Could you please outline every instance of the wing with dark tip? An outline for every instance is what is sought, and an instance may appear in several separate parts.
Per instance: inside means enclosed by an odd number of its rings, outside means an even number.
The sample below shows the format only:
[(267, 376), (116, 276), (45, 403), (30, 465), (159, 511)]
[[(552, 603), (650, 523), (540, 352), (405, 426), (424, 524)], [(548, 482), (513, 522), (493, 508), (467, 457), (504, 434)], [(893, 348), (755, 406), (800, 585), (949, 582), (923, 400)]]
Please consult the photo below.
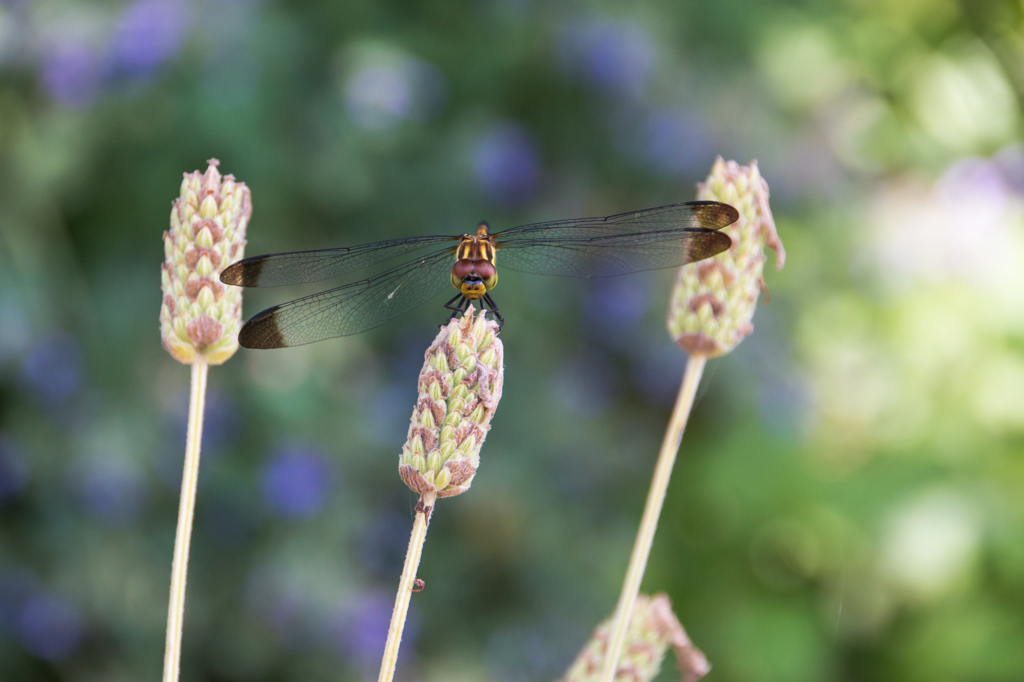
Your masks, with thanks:
[(379, 275), (276, 306), (257, 314), (245, 324), (239, 334), (239, 342), (245, 348), (266, 349), (299, 346), (330, 338), (356, 334), (381, 325), (395, 317), (420, 305), (451, 286), (449, 274), (453, 262), (452, 249), (447, 248), (406, 262)]
[(498, 250), (496, 266), (533, 274), (556, 275), (586, 278), (617, 275), (677, 266), (711, 257), (728, 249), (732, 243), (729, 236), (719, 231), (739, 219), (739, 212), (730, 205), (718, 202), (694, 201), (605, 217), (587, 218), (524, 225), (494, 234), (493, 238)]
[(447, 236), (426, 236), (396, 239), (350, 247), (284, 253), (250, 257), (233, 264), (222, 272), (221, 281), (227, 284), (248, 287), (266, 287), (315, 282), (333, 278), (369, 267), (416, 250), (458, 241), (459, 237)]

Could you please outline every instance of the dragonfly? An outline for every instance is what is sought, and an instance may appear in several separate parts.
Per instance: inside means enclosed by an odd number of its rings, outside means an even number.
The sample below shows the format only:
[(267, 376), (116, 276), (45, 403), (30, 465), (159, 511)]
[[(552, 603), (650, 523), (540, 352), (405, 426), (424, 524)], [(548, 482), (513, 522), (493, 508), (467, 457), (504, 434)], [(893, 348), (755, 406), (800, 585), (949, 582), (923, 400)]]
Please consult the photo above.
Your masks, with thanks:
[(499, 267), (528, 274), (587, 278), (619, 275), (683, 265), (711, 257), (731, 248), (731, 238), (720, 230), (738, 220), (739, 212), (729, 204), (711, 201), (693, 201), (602, 217), (584, 218), (528, 224), (492, 233), (487, 222), (480, 222), (473, 234), (405, 237), (350, 247), (261, 255), (240, 260), (221, 272), (222, 283), (245, 287), (269, 287), (316, 282), (341, 277), (406, 255), (411, 257), (378, 274), (266, 309), (249, 319), (239, 333), (239, 343), (245, 348), (264, 349), (292, 347), (367, 331), (421, 305), (451, 286), (458, 291), (445, 305), (453, 318), (477, 300), (502, 325), (503, 319), (490, 293), (497, 284)]

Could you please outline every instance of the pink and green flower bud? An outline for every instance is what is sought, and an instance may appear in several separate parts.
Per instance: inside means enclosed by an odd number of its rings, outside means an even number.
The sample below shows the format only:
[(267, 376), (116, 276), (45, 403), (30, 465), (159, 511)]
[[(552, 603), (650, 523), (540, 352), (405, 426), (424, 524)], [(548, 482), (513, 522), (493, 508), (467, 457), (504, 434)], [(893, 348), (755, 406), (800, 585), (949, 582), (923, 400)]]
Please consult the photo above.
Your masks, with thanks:
[(749, 166), (740, 166), (734, 161), (726, 162), (718, 156), (706, 181), (698, 184), (698, 199), (720, 201), (734, 206), (740, 213), (740, 219), (724, 230), (732, 238), (732, 247), (718, 256), (680, 267), (670, 304), (666, 326), (676, 343), (693, 355), (716, 357), (729, 352), (753, 330), (752, 320), (758, 296), (764, 285), (765, 246), (775, 251), (778, 270), (783, 268), (785, 260), (785, 251), (777, 233), (769, 205), (769, 189), (754, 160)]
[(477, 315), (471, 306), (460, 319), (453, 320), (442, 329), (427, 351), (418, 382), (419, 394), (411, 419), (407, 440), (400, 457), (399, 471), (404, 483), (422, 496), (432, 493), (441, 498), (460, 494), (468, 490), (479, 465), (479, 454), (501, 395), (503, 382), (503, 347), (497, 336), (497, 323), (486, 319), (484, 310)]
[[(648, 682), (658, 676), (667, 650), (671, 646), (675, 652), (678, 665), (684, 682), (695, 682), (710, 672), (710, 666), (704, 654), (692, 644), (683, 627), (672, 611), (668, 596), (660, 593), (652, 597), (640, 594), (637, 598), (628, 627), (622, 654), (614, 679), (631, 682)], [(608, 619), (597, 628), (560, 682), (598, 682), (602, 672), (613, 619)]]
[(163, 297), (160, 315), (162, 345), (176, 360), (188, 364), (199, 361), (214, 365), (224, 363), (238, 348), (237, 336), (241, 323), (242, 288), (226, 286), (220, 282), (220, 271), (243, 257), (247, 227), (252, 211), (250, 189), (243, 183), (237, 183), (232, 175), (221, 176), (217, 169), (219, 162), (212, 158), (205, 173), (196, 172), (184, 175), (179, 198), (173, 202), (169, 231), (164, 233), (165, 259), (161, 274)]

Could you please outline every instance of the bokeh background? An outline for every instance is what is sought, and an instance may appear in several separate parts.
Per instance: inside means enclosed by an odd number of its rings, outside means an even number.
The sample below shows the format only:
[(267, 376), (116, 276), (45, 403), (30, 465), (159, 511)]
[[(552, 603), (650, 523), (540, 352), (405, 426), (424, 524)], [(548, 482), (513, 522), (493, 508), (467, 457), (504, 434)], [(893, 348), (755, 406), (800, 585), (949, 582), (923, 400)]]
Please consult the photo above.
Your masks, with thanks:
[[(731, 355), (711, 362), (680, 455), (644, 587), (669, 593), (680, 618), (713, 662), (712, 681), (1024, 680), (1024, 147), (1020, 144), (1024, 70), (1024, 10), (1017, 2), (940, 0), (543, 2), (532, 0), (262, 2), (258, 0), (3, 0), (0, 20), (0, 679), (132, 682), (160, 675), (190, 373), (159, 347), (161, 237), (182, 176), (214, 157), (253, 190), (248, 254), (353, 244), (398, 236), (464, 232), (485, 217), (495, 226), (617, 212), (691, 199), (715, 156), (760, 162), (789, 259), (784, 272), (766, 271), (772, 300), (755, 314), (755, 332)], [(428, 539), (399, 672), (402, 681), (549, 680), (561, 675), (592, 629), (614, 607), (657, 449), (685, 360), (663, 329), (671, 271), (586, 282), (503, 273), (496, 295), (505, 316), (506, 388), (471, 492), (440, 503)], [(395, 471), (424, 351), (443, 316), (439, 300), (370, 333), (283, 352), (244, 352), (212, 371), (185, 623), (183, 680), (374, 680), (415, 503)], [(306, 288), (246, 292), (246, 315), (307, 292)]]

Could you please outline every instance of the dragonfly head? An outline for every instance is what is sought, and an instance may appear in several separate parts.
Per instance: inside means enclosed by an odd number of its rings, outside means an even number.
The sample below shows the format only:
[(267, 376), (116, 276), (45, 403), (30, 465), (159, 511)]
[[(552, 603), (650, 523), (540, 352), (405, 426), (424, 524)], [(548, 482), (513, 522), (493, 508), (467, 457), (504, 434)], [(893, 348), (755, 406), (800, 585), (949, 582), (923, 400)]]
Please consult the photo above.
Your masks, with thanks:
[(468, 300), (476, 300), (483, 297), (497, 282), (497, 274), (495, 266), (489, 261), (484, 259), (476, 260), (463, 259), (456, 262), (451, 271), (451, 282)]

